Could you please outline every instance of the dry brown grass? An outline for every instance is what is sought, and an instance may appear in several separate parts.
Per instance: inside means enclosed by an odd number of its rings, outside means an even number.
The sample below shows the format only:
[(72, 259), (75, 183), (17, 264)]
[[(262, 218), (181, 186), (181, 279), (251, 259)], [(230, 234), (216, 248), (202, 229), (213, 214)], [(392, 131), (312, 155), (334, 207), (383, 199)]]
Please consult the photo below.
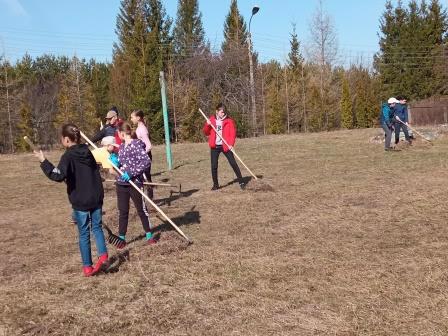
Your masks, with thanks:
[[(162, 199), (163, 208), (195, 242), (188, 248), (174, 231), (162, 231), (160, 244), (146, 247), (141, 239), (130, 244), (128, 255), (120, 255), (110, 246), (117, 272), (89, 278), (82, 278), (75, 226), (67, 223), (70, 212), (64, 185), (57, 185), (45, 179), (32, 155), (1, 156), (1, 192), (0, 335), (114, 335), (446, 335), (448, 331), (447, 265), (448, 231), (445, 208), (448, 200), (447, 138), (439, 138), (432, 147), (419, 143), (400, 152), (385, 153), (381, 145), (368, 142), (379, 130), (358, 130), (304, 135), (274, 136), (239, 141), (237, 148), (239, 154), (256, 174), (264, 175), (263, 184), (252, 184), (243, 193), (234, 183), (216, 192), (210, 191), (209, 153), (206, 144), (183, 144), (173, 146), (176, 169), (169, 173), (164, 169), (163, 146), (155, 149), (154, 181), (182, 182), (183, 195), (170, 195), (167, 189), (157, 188), (156, 198)], [(107, 223), (116, 229), (114, 188), (109, 185), (105, 205)], [(221, 156), (220, 180), (223, 185), (232, 180), (234, 174)], [(133, 216), (128, 237), (137, 237), (142, 233), (139, 221)], [(51, 153), (51, 159), (56, 162), (61, 153)], [(158, 225), (162, 222), (153, 214), (153, 222)]]

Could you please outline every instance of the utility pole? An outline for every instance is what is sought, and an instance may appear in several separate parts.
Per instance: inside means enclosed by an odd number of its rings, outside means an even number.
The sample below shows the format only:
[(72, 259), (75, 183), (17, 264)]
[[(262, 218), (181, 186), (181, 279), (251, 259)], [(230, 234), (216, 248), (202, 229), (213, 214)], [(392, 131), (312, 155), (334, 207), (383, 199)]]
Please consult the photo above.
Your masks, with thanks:
[(258, 12), (260, 8), (258, 6), (254, 6), (252, 9), (252, 14), (249, 21), (248, 44), (249, 57), (250, 83), (251, 106), (252, 114), (252, 119), (253, 135), (256, 136), (258, 135), (256, 115), (256, 108), (255, 87), (254, 78), (253, 59), (251, 33), (250, 29), (252, 17)]

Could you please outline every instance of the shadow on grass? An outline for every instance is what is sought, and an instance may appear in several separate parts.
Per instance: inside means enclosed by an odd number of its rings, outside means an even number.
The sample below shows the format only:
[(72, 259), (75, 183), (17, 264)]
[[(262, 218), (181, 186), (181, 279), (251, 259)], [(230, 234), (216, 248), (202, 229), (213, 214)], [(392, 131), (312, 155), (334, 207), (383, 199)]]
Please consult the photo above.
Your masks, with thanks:
[[(231, 181), (224, 185), (220, 186), (220, 189), (225, 188), (232, 185), (236, 183), (239, 183), (238, 179), (235, 179)], [(246, 185), (254, 179), (252, 176), (246, 176), (242, 178), (243, 181)], [(257, 175), (256, 174), (257, 178), (262, 179), (263, 177), (263, 175)]]
[[(194, 210), (196, 206), (193, 206), (190, 211), (186, 212), (184, 215), (172, 218), (171, 219), (178, 227), (195, 224), (200, 224), (200, 215), (199, 211)], [(174, 230), (174, 229), (170, 223), (158, 215), (157, 216), (162, 222), (162, 224), (158, 226), (154, 229), (154, 231), (159, 233), (160, 234), (161, 232), (170, 231)]]
[(199, 191), (199, 189), (190, 189), (192, 190), (183, 191), (179, 191), (179, 192), (171, 190), (170, 192), (170, 196), (165, 198), (158, 199), (155, 201), (158, 206), (168, 205), (170, 207), (171, 203), (181, 198), (189, 197), (190, 196), (195, 193)]
[[(201, 159), (196, 161), (190, 162), (186, 162), (178, 165), (172, 168), (172, 170), (175, 170), (181, 168), (181, 167), (197, 163), (199, 163), (206, 160), (207, 159)], [(166, 170), (164, 171), (158, 172), (150, 175), (153, 177), (156, 176), (159, 176), (167, 172)], [(170, 180), (166, 178), (161, 181), (166, 182)]]

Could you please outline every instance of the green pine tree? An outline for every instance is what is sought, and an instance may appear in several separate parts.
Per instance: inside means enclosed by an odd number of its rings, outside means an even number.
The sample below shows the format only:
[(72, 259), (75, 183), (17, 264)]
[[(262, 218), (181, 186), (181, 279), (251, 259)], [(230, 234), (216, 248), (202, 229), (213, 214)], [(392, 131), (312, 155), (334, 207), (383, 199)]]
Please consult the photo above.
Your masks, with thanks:
[(243, 17), (240, 14), (238, 8), (237, 0), (232, 0), (229, 12), (225, 19), (224, 30), (224, 41), (222, 45), (222, 51), (229, 51), (243, 47), (246, 51), (248, 47), (247, 41), (248, 35), (246, 24)]
[(293, 30), (291, 34), (290, 45), (290, 52), (288, 53), (287, 66), (287, 78), (289, 90), (288, 94), (289, 96), (289, 106), (291, 118), (290, 123), (293, 130), (302, 131), (305, 127), (304, 107), (306, 107), (305, 99), (306, 93), (306, 74), (304, 64), (304, 59), (300, 50), (300, 43), (296, 31), (296, 25), (293, 23)]
[(177, 17), (174, 29), (173, 43), (175, 52), (183, 56), (187, 56), (196, 54), (202, 48), (205, 46), (205, 37), (202, 21), (202, 16), (199, 10), (199, 4), (197, 0), (178, 0)]
[(288, 59), (287, 61), (289, 69), (293, 72), (294, 76), (299, 76), (303, 65), (304, 59), (300, 51), (300, 43), (298, 39), (298, 36), (296, 32), (296, 26), (297, 25), (293, 24), (293, 30), (291, 34), (290, 45), (290, 51), (288, 54)]
[(34, 134), (33, 130), (32, 119), (31, 107), (28, 103), (22, 102), (20, 110), (20, 120), (16, 126), (17, 130), (16, 138), (15, 143), (15, 149), (22, 152), (28, 150), (29, 147), (22, 137), (27, 136), (31, 138), (29, 139), (34, 139)]
[(198, 118), (199, 100), (199, 92), (196, 86), (192, 85), (188, 91), (186, 99), (186, 104), (184, 108), (185, 114), (184, 118), (182, 122), (181, 131), (181, 139), (185, 141), (190, 141), (197, 142), (202, 141), (203, 137), (201, 131), (203, 123), (202, 119)]
[(340, 103), (341, 115), (341, 119), (342, 127), (349, 129), (352, 129), (354, 125), (353, 124), (353, 117), (352, 102), (350, 92), (349, 84), (348, 80), (344, 76), (342, 83), (342, 95)]
[[(164, 8), (160, 0), (122, 0), (119, 14), (117, 18), (117, 28), (118, 42), (114, 47), (114, 57), (111, 77), (111, 81), (123, 79), (127, 86), (122, 87), (118, 84), (111, 83), (113, 93), (116, 98), (120, 98), (128, 106), (122, 106), (127, 110), (142, 109), (147, 116), (152, 140), (156, 143), (163, 142), (163, 124), (161, 96), (159, 79), (160, 71), (164, 70), (171, 50), (172, 39), (170, 35), (171, 20), (167, 16)], [(128, 90), (126, 95), (121, 94), (122, 90)]]
[(282, 81), (283, 75), (281, 65), (276, 61), (271, 61), (266, 66), (266, 97), (267, 119), (267, 129), (270, 134), (280, 134), (285, 132), (285, 119), (286, 119), (284, 106), (282, 104), (282, 96), (281, 92), (282, 88)]

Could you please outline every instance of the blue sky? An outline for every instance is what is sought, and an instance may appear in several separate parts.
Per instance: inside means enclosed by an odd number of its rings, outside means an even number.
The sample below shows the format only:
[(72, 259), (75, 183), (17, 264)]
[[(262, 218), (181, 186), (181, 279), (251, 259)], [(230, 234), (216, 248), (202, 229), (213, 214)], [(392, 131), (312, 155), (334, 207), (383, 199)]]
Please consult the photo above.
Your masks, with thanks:
[[(56, 0), (0, 0), (0, 54), (4, 51), (10, 60), (20, 58), (26, 51), (33, 56), (49, 53), (70, 56), (75, 53), (80, 57), (111, 61), (112, 44), (116, 40), (115, 29), (116, 17), (120, 4), (120, 0), (74, 0), (70, 1)], [(318, 1), (308, 0), (238, 0), (239, 9), (247, 22), (250, 17), (252, 6), (257, 4), (261, 10), (252, 20), (251, 29), (255, 48), (263, 62), (273, 58), (283, 62), (289, 49), (289, 40), (293, 21), (303, 46), (309, 42), (309, 23)], [(339, 41), (340, 61), (346, 63), (359, 57), (370, 58), (378, 48), (378, 35), (379, 19), (384, 9), (385, 0), (324, 0), (324, 8), (333, 19)], [(206, 36), (210, 40), (212, 47), (218, 49), (221, 43), (224, 20), (229, 8), (230, 0), (199, 0)], [(164, 0), (163, 3), (169, 15), (175, 19), (177, 7), (177, 0)]]

